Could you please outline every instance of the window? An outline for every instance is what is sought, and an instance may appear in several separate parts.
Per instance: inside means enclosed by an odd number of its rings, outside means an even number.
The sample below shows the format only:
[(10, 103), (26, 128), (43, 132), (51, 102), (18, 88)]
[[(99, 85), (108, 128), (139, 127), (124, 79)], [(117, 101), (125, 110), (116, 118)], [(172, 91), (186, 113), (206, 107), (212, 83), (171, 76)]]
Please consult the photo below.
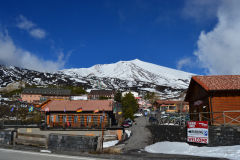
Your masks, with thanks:
[(64, 114), (63, 119), (63, 123), (67, 122), (66, 121), (66, 116)]
[(78, 116), (75, 115), (74, 118), (74, 123), (77, 123), (78, 121)]
[(100, 116), (100, 123), (104, 122), (103, 121), (103, 116)]
[(50, 123), (54, 122), (54, 116), (52, 114), (50, 117)]
[(169, 109), (167, 108), (169, 107), (165, 106), (160, 108), (162, 110), (160, 111), (165, 111)]
[(176, 110), (176, 106), (169, 106), (169, 110)]
[(94, 115), (96, 116), (93, 116), (93, 122), (96, 126), (98, 123), (98, 116)]
[(56, 115), (56, 117), (55, 122), (59, 122), (59, 116)]
[(91, 122), (91, 116), (87, 116), (87, 124), (90, 124)]
[(68, 122), (71, 122), (72, 120), (72, 116), (68, 116)]
[(63, 116), (58, 115), (57, 118), (58, 116), (58, 121), (60, 121), (62, 117)]
[(81, 116), (80, 119), (81, 125), (84, 125), (84, 116)]

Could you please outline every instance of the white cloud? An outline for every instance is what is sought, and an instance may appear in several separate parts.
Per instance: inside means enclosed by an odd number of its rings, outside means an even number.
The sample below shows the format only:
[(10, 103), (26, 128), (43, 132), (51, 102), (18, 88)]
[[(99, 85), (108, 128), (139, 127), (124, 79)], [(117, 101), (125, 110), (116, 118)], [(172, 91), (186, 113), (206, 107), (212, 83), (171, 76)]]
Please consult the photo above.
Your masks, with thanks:
[(65, 63), (64, 58), (64, 54), (61, 52), (59, 55), (58, 60), (54, 61), (49, 60), (45, 60), (39, 57), (28, 51), (16, 46), (10, 36), (6, 33), (1, 33), (0, 31), (0, 64), (11, 65), (17, 66), (19, 67), (31, 69), (41, 71), (53, 72), (63, 68)]
[(184, 66), (191, 66), (192, 65), (192, 61), (191, 58), (187, 57), (187, 58), (180, 59), (177, 63), (177, 69), (181, 70)]
[(217, 8), (218, 10), (219, 4), (220, 4), (222, 0), (185, 0), (185, 5), (183, 9), (183, 16), (186, 18), (191, 18), (197, 21), (197, 22), (201, 22), (215, 18), (216, 18)]
[(218, 22), (213, 30), (207, 33), (202, 31), (197, 42), (197, 49), (194, 53), (198, 59), (198, 60), (203, 68), (207, 69), (209, 74), (240, 74), (240, 18), (240, 14), (239, 10), (240, 6), (240, 0), (232, 0), (230, 1), (222, 1), (218, 9), (217, 16)]
[(46, 32), (42, 29), (38, 27), (37, 26), (37, 25), (32, 22), (22, 15), (21, 14), (18, 18), (18, 20), (17, 27), (21, 29), (26, 30), (30, 35), (31, 36), (38, 39), (42, 39), (46, 37)]
[(31, 36), (32, 36), (39, 39), (45, 38), (46, 34), (44, 30), (38, 28), (36, 29), (29, 30), (31, 31), (29, 32)]
[(18, 19), (17, 27), (21, 29), (25, 29), (26, 30), (30, 29), (35, 26), (35, 24), (27, 19), (27, 18), (22, 15), (20, 15)]

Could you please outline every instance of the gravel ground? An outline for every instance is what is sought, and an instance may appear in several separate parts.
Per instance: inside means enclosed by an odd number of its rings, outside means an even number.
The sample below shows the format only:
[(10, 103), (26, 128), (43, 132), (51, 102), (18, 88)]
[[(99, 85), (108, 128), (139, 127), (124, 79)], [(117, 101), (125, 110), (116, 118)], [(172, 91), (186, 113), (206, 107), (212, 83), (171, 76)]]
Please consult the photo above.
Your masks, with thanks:
[(139, 117), (135, 119), (136, 124), (132, 124), (134, 125), (127, 130), (131, 130), (132, 134), (130, 138), (126, 141), (125, 142), (124, 151), (137, 150), (143, 149), (150, 144), (151, 133), (150, 132), (146, 127), (148, 124), (148, 117)]

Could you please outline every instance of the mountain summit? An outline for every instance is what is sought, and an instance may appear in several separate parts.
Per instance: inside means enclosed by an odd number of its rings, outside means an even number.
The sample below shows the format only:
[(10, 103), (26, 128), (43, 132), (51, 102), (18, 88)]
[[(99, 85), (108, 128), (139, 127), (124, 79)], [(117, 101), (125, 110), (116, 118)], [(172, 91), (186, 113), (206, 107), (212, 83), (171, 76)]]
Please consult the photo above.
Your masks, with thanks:
[(69, 69), (62, 70), (61, 72), (65, 74), (70, 76), (85, 77), (92, 78), (90, 77), (109, 78), (119, 79), (131, 82), (145, 82), (163, 86), (168, 86), (173, 88), (186, 89), (189, 83), (190, 78), (194, 74), (181, 71), (157, 65), (150, 63), (145, 62), (138, 59), (134, 59), (136, 60), (126, 61), (121, 61), (111, 64), (109, 64), (95, 65), (89, 68)]

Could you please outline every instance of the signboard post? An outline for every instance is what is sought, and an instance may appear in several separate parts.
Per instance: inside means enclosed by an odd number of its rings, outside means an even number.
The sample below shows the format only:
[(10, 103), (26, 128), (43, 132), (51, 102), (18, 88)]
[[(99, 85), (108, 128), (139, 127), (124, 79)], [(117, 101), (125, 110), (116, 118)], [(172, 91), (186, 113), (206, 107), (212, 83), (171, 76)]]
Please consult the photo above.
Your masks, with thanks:
[(201, 143), (208, 144), (208, 121), (188, 121), (187, 126), (187, 140), (188, 142)]

